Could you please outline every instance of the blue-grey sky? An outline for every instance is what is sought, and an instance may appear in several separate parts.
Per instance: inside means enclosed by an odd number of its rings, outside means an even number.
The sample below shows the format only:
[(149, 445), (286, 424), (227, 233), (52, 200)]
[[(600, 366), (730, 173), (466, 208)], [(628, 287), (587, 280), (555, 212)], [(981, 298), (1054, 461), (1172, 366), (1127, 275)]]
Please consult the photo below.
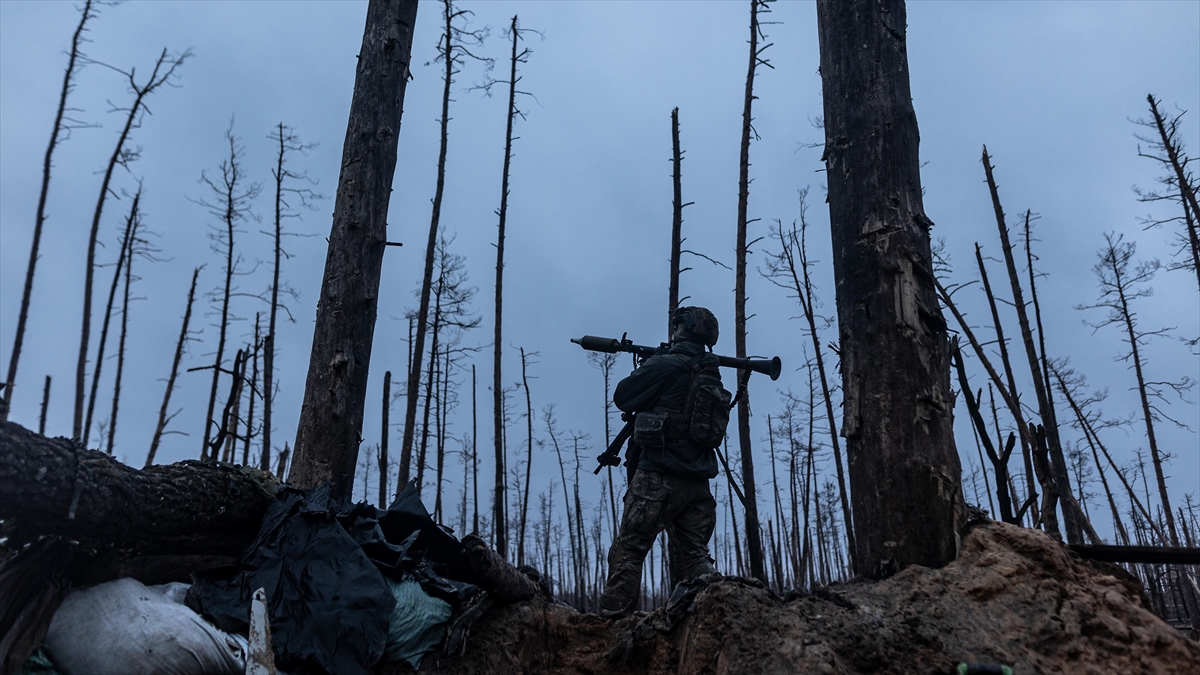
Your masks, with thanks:
[[(591, 433), (591, 458), (603, 444), (600, 376), (569, 337), (622, 334), (651, 345), (664, 338), (671, 205), (669, 112), (678, 105), (682, 119), (686, 246), (731, 265), (735, 238), (738, 148), (747, 58), (748, 2), (463, 2), (475, 27), (491, 26), (491, 36), (480, 52), (503, 61), (510, 47), (501, 30), (518, 13), (532, 53), (521, 71), (526, 119), (517, 121), (506, 249), (504, 340), (506, 384), (520, 380), (518, 346), (540, 354), (529, 370), (534, 408), (555, 403), (561, 429)], [(973, 244), (997, 257), (999, 244), (979, 156), (987, 143), (1011, 223), (1027, 208), (1041, 215), (1036, 231), (1047, 347), (1109, 393), (1103, 412), (1118, 418), (1138, 411), (1118, 330), (1087, 327), (1101, 312), (1074, 309), (1096, 300), (1095, 255), (1110, 230), (1138, 243), (1138, 259), (1173, 260), (1173, 230), (1143, 230), (1139, 217), (1174, 215), (1175, 205), (1138, 203), (1131, 186), (1153, 187), (1160, 167), (1139, 156), (1134, 118), (1147, 116), (1145, 96), (1153, 92), (1168, 111), (1187, 110), (1181, 132), (1193, 155), (1200, 142), (1200, 2), (911, 2), (908, 45), (914, 102), (921, 131), (925, 208), (955, 267), (953, 282), (973, 280)], [(280, 333), (275, 438), (279, 446), (294, 437), (366, 4), (359, 2), (130, 2), (104, 9), (90, 25), (88, 56), (120, 68), (147, 72), (161, 49), (195, 51), (174, 84), (153, 94), (144, 123), (132, 135), (143, 156), (113, 182), (118, 193), (144, 180), (144, 217), (165, 262), (139, 261), (115, 454), (135, 466), (144, 462), (175, 345), (191, 270), (202, 263), (201, 290), (217, 289), (222, 264), (205, 239), (213, 220), (194, 200), (206, 197), (199, 174), (215, 171), (226, 150), (222, 135), (231, 122), (245, 149), (244, 170), (267, 188), (236, 245), (252, 271), (236, 281), (242, 294), (263, 293), (269, 286), (271, 145), (266, 136), (281, 120), (318, 148), (292, 161), (330, 197), (288, 228), (311, 237), (290, 239), (282, 276), (299, 294)], [(36, 429), (44, 375), (54, 377), (47, 433), (70, 435), (87, 227), (122, 115), (107, 112), (131, 99), (121, 75), (93, 64), (80, 71), (69, 103), (97, 128), (75, 130), (57, 151), (30, 319), (11, 418)], [(0, 16), (0, 365), (8, 366), (45, 152), (77, 9), (72, 3), (3, 1)], [(820, 150), (807, 147), (823, 137), (810, 121), (822, 114), (814, 3), (779, 1), (768, 18), (771, 69), (759, 68), (751, 174), (752, 236), (765, 235), (773, 219), (796, 219), (798, 190), (810, 186), (809, 239), (823, 313), (833, 315), (833, 286)], [(419, 10), (391, 207), (389, 238), (406, 244), (385, 254), (363, 447), (379, 442), (379, 394), (385, 369), (401, 380), (406, 360), (406, 308), (413, 308), (434, 188), (442, 83), (435, 57), (441, 5), (424, 1)], [(506, 97), (465, 90), (486, 77), (481, 66), (468, 62), (455, 84), (443, 224), (466, 263), (483, 326), (463, 338), (466, 345), (489, 344)], [(780, 391), (803, 391), (804, 335), (795, 302), (756, 273), (749, 279), (750, 352), (783, 357), (785, 373), (778, 383), (751, 382), (760, 481), (767, 479), (765, 416), (779, 410)], [(1178, 339), (1200, 336), (1200, 312), (1194, 274), (1162, 271), (1136, 309), (1143, 328), (1177, 327), (1147, 350), (1149, 378), (1198, 377), (1198, 360)], [(1160, 443), (1172, 456), (1167, 470), (1177, 504), (1200, 483), (1196, 390), (1163, 409), (1191, 429), (1160, 425)], [(183, 407), (157, 457), (162, 463), (197, 457), (209, 375), (181, 372), (172, 408)], [(716, 350), (732, 353), (733, 273), (692, 257), (682, 292), (716, 313), (726, 331)], [(184, 357), (184, 369), (207, 364), (216, 345), (212, 305), (204, 303), (192, 325), (203, 330)], [(478, 353), (481, 454), (491, 454), (491, 351)], [(101, 228), (100, 263), (115, 260), (118, 224), (130, 200), (109, 200)], [(1147, 443), (1137, 422), (1104, 437), (1123, 463)], [(262, 301), (243, 295), (234, 299), (235, 342), (246, 343)], [(977, 328), (991, 325), (981, 293), (973, 286), (958, 296)], [(964, 409), (955, 417), (964, 467), (979, 463)], [(452, 415), (452, 434), (470, 432), (470, 392)], [(98, 270), (92, 345), (112, 269)], [(547, 458), (535, 464), (535, 492), (558, 478)], [(595, 505), (600, 492), (585, 461), (584, 497)], [(1091, 511), (1102, 534), (1110, 531), (1107, 511), (1094, 499)], [(525, 442), (520, 419), (508, 434), (512, 453)], [(757, 244), (750, 264), (760, 268), (770, 239)], [(450, 490), (459, 490), (461, 465), (451, 461)], [(972, 357), (968, 364), (978, 387), (984, 375)], [(762, 509), (770, 509), (770, 489), (761, 486)], [(102, 393), (116, 369), (108, 362)], [(96, 418), (108, 415), (105, 393)]]

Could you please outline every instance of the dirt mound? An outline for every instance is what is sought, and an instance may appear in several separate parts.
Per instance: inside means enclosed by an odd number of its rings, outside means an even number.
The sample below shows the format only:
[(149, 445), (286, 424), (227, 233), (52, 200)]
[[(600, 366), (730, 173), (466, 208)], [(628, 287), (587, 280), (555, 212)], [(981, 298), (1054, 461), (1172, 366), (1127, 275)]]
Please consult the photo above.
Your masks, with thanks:
[[(764, 673), (950, 673), (957, 662), (1001, 663), (1012, 666), (1015, 673), (1117, 673), (1194, 674), (1200, 659), (1200, 646), (1152, 614), (1137, 582), (1117, 566), (1082, 561), (1043, 533), (998, 523), (976, 525), (965, 539), (959, 559), (940, 571), (915, 566), (883, 582), (861, 582), (822, 588), (810, 596), (781, 598), (754, 583), (732, 578), (708, 585), (695, 597), (695, 607), (672, 630), (666, 630), (667, 616), (662, 609), (648, 616), (611, 623), (560, 605), (534, 600), (493, 610), (471, 633), (464, 656), (429, 656), (422, 665), (422, 673), (490, 674), (525, 673), (686, 675)], [(631, 644), (627, 654), (616, 645)], [(628, 658), (610, 660), (609, 652)]]

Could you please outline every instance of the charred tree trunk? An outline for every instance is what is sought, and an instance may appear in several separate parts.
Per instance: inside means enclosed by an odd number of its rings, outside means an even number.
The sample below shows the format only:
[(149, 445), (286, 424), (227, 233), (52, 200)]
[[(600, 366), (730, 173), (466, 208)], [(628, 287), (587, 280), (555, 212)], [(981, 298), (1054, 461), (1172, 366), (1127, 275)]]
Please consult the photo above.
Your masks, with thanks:
[(682, 222), (682, 210), (687, 204), (682, 203), (681, 172), (681, 165), (683, 154), (680, 143), (678, 106), (671, 113), (673, 151), (672, 158), (673, 174), (673, 211), (671, 244), (667, 336), (672, 334), (672, 318), (679, 305), (679, 277), (681, 272), (682, 236), (681, 232)]
[(363, 43), (359, 58), (324, 275), (302, 408), (297, 431), (295, 454), (289, 476), (291, 484), (309, 488), (331, 479), (335, 497), (348, 496), (353, 486), (358, 453), (383, 254), (387, 237), (387, 213), (396, 162), (403, 100), (408, 76), (417, 0), (386, 1), (372, 0), (368, 6)]
[(41, 410), (39, 418), (39, 428), (38, 433), (44, 435), (51, 388), (51, 376), (47, 375), (45, 377), (43, 396), (41, 406)]
[(388, 471), (389, 461), (388, 454), (389, 446), (390, 424), (391, 383), (392, 379), (391, 370), (385, 372), (383, 387), (383, 396), (381, 410), (381, 439), (379, 457), (379, 478), (378, 504), (379, 508), (387, 508), (388, 502)]
[(84, 450), (65, 438), (45, 438), (12, 423), (0, 423), (0, 481), (6, 488), (0, 492), (0, 518), (12, 527), (8, 535), (13, 542), (29, 541), (41, 535), (56, 534), (90, 545), (108, 545), (140, 553), (238, 555), (252, 541), (278, 485), (270, 475), (251, 468), (190, 461), (135, 470), (101, 452)]
[(445, 27), (440, 50), (445, 66), (440, 127), (440, 146), (430, 225), (427, 240), (419, 306), (417, 313), (413, 347), (413, 365), (409, 370), (406, 392), (405, 420), (402, 441), (398, 486), (407, 484), (413, 446), (420, 376), (429, 311), (435, 252), (445, 180), (445, 172), (448, 142), (449, 102), (454, 71), (452, 19), (454, 15), (451, 3), (447, 0), (444, 4), (443, 15)]
[(243, 445), (242, 465), (249, 465), (250, 459), (250, 448), (254, 432), (255, 401), (258, 389), (259, 369), (259, 352), (262, 345), (262, 340), (260, 334), (260, 325), (261, 313), (256, 313), (253, 340), (251, 347), (251, 374), (248, 389), (248, 406)]
[(88, 21), (95, 16), (92, 0), (85, 0), (79, 23), (73, 35), (51, 136), (44, 156), (41, 186), (35, 218), (30, 253), (18, 316), (17, 326), (10, 358), (6, 382), (3, 392), (4, 405), (0, 406), (0, 421), (6, 421), (11, 404), (27, 320), (36, 265), (39, 257), (40, 241), (44, 222), (46, 218), (45, 209), (51, 173), (53, 153), (69, 118), (65, 118), (67, 97), (72, 87), (83, 32)]
[(905, 40), (906, 18), (903, 0), (818, 0), (818, 16), (826, 132), (825, 159), (827, 167), (844, 393), (844, 421), (857, 547), (857, 574), (877, 576), (915, 563), (938, 568), (954, 559), (956, 525), (961, 517), (961, 469), (953, 438), (947, 330), (935, 295), (929, 230), (933, 223), (924, 215), (919, 171), (918, 128), (910, 94)]
[(140, 218), (135, 208), (131, 214), (132, 226), (128, 228), (125, 246), (125, 258), (123, 291), (120, 332), (118, 342), (117, 361), (109, 425), (107, 452), (111, 457), (114, 451), (114, 441), (118, 418), (119, 406), (125, 360), (126, 345), (128, 332), (128, 315), (130, 303), (130, 289), (133, 277), (131, 272), (135, 243), (137, 239)]
[(1200, 236), (1197, 232), (1197, 219), (1200, 219), (1200, 203), (1186, 171), (1187, 157), (1181, 157), (1179, 140), (1176, 136), (1174, 123), (1168, 124), (1158, 109), (1158, 103), (1152, 94), (1146, 97), (1152, 113), (1154, 126), (1160, 135), (1163, 150), (1167, 155), (1164, 163), (1168, 165), (1175, 178), (1185, 213), (1186, 237), (1192, 257), (1192, 264), (1200, 283)]
[[(517, 566), (524, 565), (524, 551), (530, 490), (533, 447), (532, 430), (533, 426), (531, 396), (527, 375), (528, 357), (522, 346), (520, 350), (522, 373), (522, 386), (524, 390), (527, 404), (527, 456), (525, 478), (520, 512), (517, 553)], [(566, 484), (564, 479), (563, 490), (566, 495)]]
[(106, 168), (94, 213), (89, 236), (86, 261), (80, 347), (77, 363), (73, 438), (81, 438), (87, 356), (89, 344), (95, 251), (103, 209), (110, 192), (110, 185), (113, 172), (118, 164), (123, 164), (135, 158), (126, 152), (124, 147), (143, 107), (145, 98), (169, 80), (176, 70), (191, 53), (187, 53), (171, 59), (164, 49), (145, 85), (137, 85), (132, 71), (126, 74), (135, 97)]
[(166, 426), (177, 413), (168, 414), (170, 398), (175, 386), (175, 382), (185, 346), (188, 338), (188, 330), (194, 301), (198, 275), (203, 266), (195, 268), (189, 292), (180, 335), (176, 348), (162, 404), (146, 461), (145, 467), (150, 467), (153, 463), (160, 442), (165, 430)]
[(494, 442), (496, 463), (493, 520), (493, 529), (495, 536), (495, 549), (501, 558), (507, 558), (507, 525), (505, 516), (506, 500), (504, 434), (504, 398), (502, 380), (502, 324), (504, 251), (514, 120), (518, 112), (515, 103), (517, 76), (517, 64), (522, 60), (524, 52), (517, 51), (520, 38), (518, 17), (514, 15), (510, 27), (512, 46), (510, 64), (509, 97), (506, 121), (506, 136), (502, 175), (502, 185), (498, 223), (495, 294), (495, 307), (493, 349), (493, 412)]
[[(997, 221), (1006, 266), (1013, 295), (1013, 304), (1017, 317), (1038, 404), (1039, 413), (1044, 427), (1052, 479), (1059, 495), (1066, 501), (1073, 501), (1068, 474), (1059, 436), (1056, 417), (1046, 385), (1047, 380), (1040, 366), (1024, 297), (1016, 267), (1014, 254), (988, 155), (985, 146), (982, 159)], [(1075, 510), (1068, 507), (1062, 510), (1068, 543), (1083, 544), (1083, 526)], [(1043, 513), (1043, 521), (1053, 522), (1054, 518)]]
[(993, 466), (995, 474), (996, 490), (1002, 522), (1016, 524), (1011, 499), (1008, 490), (1008, 461), (1015, 444), (1015, 436), (1011, 434), (1002, 452), (998, 454), (988, 433), (980, 408), (978, 397), (974, 394), (968, 380), (962, 356), (955, 339), (951, 347), (951, 357), (958, 374), (961, 392), (964, 396), (971, 420), (980, 442)]
[[(757, 13), (766, 6), (764, 0), (751, 0), (749, 63), (745, 87), (739, 168), (739, 192), (738, 196), (735, 283), (735, 341), (736, 357), (747, 358), (746, 339), (746, 273), (748, 249), (748, 221), (749, 151), (752, 133), (752, 107), (754, 78), (757, 66), (762, 63), (761, 52), (771, 45), (759, 46), (761, 30)], [(761, 529), (758, 515), (750, 423), (750, 405), (749, 394), (744, 388), (745, 379), (743, 377), (737, 413), (739, 448), (741, 455), (745, 516), (746, 539), (751, 577), (766, 582), (761, 539)]]
[(120, 249), (105, 310), (98, 343), (96, 365), (91, 384), (81, 443), (85, 448), (89, 443), (90, 433), (104, 360), (112, 312), (127, 256), (133, 227), (138, 217), (138, 210), (140, 199), (140, 189), (133, 199), (122, 236)]
[(213, 372), (206, 413), (200, 460), (216, 459), (221, 443), (211, 441), (214, 431), (219, 434), (225, 427), (221, 425), (215, 425), (213, 419), (228, 336), (231, 298), (233, 293), (233, 280), (240, 260), (235, 253), (235, 236), (239, 222), (247, 217), (249, 202), (257, 195), (258, 189), (255, 183), (245, 187), (245, 178), (240, 163), (242, 152), (233, 133), (232, 122), (225, 135), (229, 145), (229, 156), (220, 166), (221, 178), (215, 181), (202, 175), (202, 179), (217, 197), (209, 207), (212, 214), (220, 218), (221, 225), (212, 236), (216, 242), (215, 250), (225, 253), (224, 278), (220, 293), (220, 307), (217, 348), (211, 368)]

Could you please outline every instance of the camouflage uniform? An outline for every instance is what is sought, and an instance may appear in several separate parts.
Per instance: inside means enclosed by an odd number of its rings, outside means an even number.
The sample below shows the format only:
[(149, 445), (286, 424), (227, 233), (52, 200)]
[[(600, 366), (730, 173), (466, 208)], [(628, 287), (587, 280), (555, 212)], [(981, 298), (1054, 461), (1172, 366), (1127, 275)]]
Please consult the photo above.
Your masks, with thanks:
[(609, 574), (601, 601), (602, 616), (619, 617), (632, 611), (640, 591), (643, 562), (658, 535), (665, 529), (668, 534), (672, 577), (683, 580), (715, 572), (707, 547), (714, 530), (716, 502), (709, 490), (708, 479), (680, 477), (638, 469), (624, 498), (624, 509), (620, 531), (608, 554)]
[[(700, 446), (681, 433), (668, 420), (665, 442), (657, 448), (643, 447), (640, 461), (623, 500), (624, 508), (620, 531), (609, 550), (609, 574), (600, 603), (600, 615), (611, 618), (627, 615), (633, 610), (640, 592), (642, 567), (645, 557), (659, 534), (666, 529), (669, 539), (669, 563), (673, 582), (715, 572), (707, 547), (715, 527), (715, 502), (707, 482), (718, 474), (714, 448)], [(719, 380), (718, 359), (703, 348), (716, 342), (716, 321), (709, 312), (700, 308), (681, 308), (680, 312), (691, 312), (693, 316), (676, 328), (675, 342), (666, 353), (654, 355), (618, 384), (613, 401), (624, 412), (679, 414), (691, 388), (691, 377), (676, 375), (689, 361), (709, 370)]]

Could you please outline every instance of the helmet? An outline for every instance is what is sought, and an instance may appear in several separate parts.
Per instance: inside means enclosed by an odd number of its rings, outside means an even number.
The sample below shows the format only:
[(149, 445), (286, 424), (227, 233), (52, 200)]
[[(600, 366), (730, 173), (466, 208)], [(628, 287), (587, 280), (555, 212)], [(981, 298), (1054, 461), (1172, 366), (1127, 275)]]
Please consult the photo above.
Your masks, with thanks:
[(682, 324), (684, 331), (683, 338), (692, 341), (698, 342), (710, 347), (717, 343), (719, 335), (719, 329), (716, 317), (708, 310), (702, 307), (689, 306), (676, 309), (672, 317), (672, 326)]

